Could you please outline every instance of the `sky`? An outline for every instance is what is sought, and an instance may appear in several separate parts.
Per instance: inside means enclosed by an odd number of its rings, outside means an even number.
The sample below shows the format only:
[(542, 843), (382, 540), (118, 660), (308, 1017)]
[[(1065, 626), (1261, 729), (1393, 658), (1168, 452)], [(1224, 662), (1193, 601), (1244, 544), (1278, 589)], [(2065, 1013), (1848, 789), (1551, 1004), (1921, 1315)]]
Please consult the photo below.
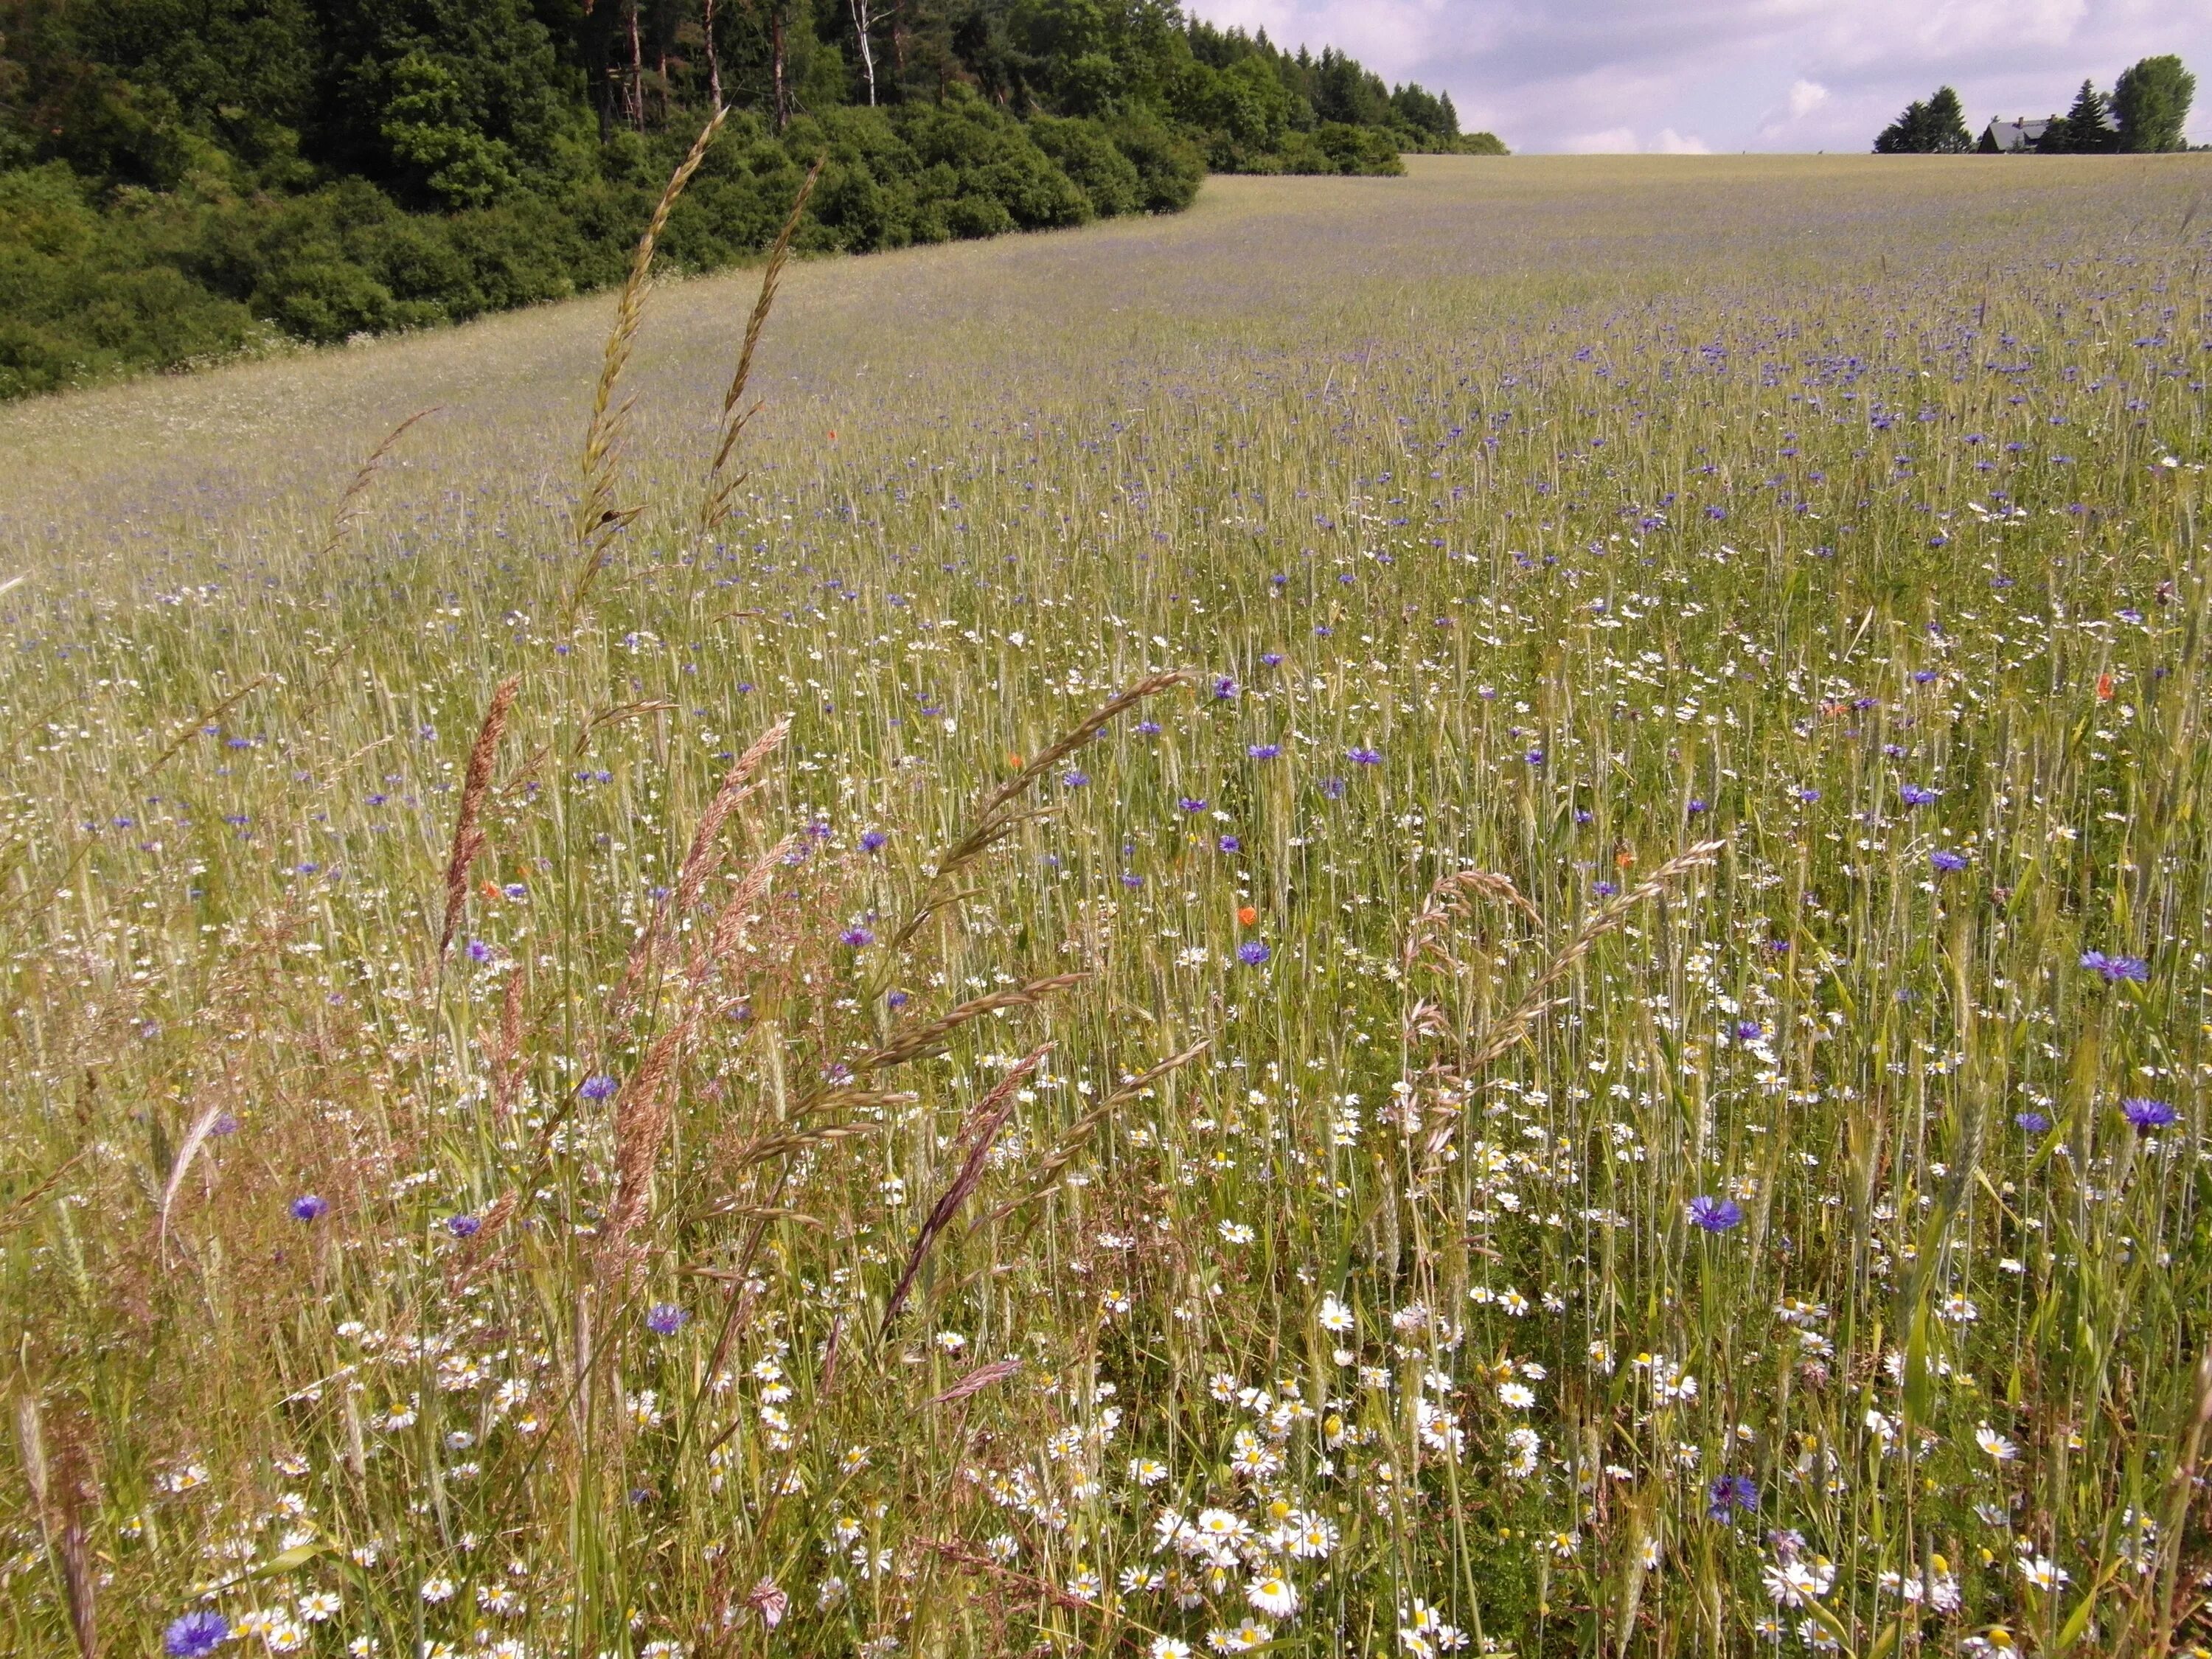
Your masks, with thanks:
[(2179, 53), (2201, 82), (2188, 128), (2191, 143), (2212, 143), (2212, 0), (1185, 0), (1185, 11), (1220, 25), (1261, 28), (1279, 46), (1338, 46), (1393, 83), (1410, 80), (1452, 96), (1464, 131), (1493, 130), (1516, 151), (1610, 153), (1868, 150), (1875, 135), (1910, 102), (1948, 82), (1958, 89), (1976, 135), (1990, 118), (2063, 112), (2085, 76), (2106, 89), (2123, 68), (2145, 56)]

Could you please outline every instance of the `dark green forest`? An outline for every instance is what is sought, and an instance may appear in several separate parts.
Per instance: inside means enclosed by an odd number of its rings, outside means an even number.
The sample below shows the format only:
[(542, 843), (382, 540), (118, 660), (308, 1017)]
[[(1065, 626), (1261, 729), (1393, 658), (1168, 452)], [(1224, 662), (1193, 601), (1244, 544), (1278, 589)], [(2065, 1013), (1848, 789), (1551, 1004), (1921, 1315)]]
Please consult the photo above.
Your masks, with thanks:
[(315, 342), (453, 321), (617, 283), (664, 182), (716, 104), (735, 111), (667, 228), (663, 255), (681, 270), (722, 266), (766, 248), (817, 155), (829, 158), (796, 245), (802, 252), (861, 252), (1186, 207), (1206, 171), (1395, 173), (1404, 150), (1503, 152), (1488, 134), (1462, 135), (1449, 97), (1386, 83), (1341, 52), (1296, 51), (1184, 17), (1169, 0), (0, 0), (0, 396), (21, 396), (137, 368), (177, 367), (291, 340)]

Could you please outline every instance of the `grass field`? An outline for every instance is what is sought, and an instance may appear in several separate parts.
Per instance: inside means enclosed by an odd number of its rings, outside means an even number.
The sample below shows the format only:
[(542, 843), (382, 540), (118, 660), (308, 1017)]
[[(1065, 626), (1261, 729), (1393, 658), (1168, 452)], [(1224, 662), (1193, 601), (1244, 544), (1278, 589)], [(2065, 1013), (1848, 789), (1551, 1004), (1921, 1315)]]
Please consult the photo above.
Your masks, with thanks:
[(0, 409), (5, 787), (0, 1226), (16, 1462), (1, 1484), (0, 1648), (27, 1654), (684, 1655), (1943, 1653), (2204, 1654), (2212, 1642), (2212, 1194), (2205, 484), (2212, 166), (2194, 157), (2008, 161), (1410, 158), (1404, 180), (1212, 179), (1188, 215), (791, 269), (763, 343), (734, 515), (706, 533), (700, 511), (753, 276), (661, 287), (614, 398), (637, 397), (613, 472), (579, 472), (611, 297), (409, 338)]

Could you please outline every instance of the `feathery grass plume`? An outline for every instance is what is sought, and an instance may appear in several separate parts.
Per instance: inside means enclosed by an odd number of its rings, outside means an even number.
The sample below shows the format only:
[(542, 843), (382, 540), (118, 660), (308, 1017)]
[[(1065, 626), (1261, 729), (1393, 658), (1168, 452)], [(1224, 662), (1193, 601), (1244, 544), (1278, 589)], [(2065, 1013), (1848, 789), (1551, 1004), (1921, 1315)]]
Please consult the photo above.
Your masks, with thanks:
[(785, 741), (791, 724), (787, 714), (770, 726), (732, 763), (699, 817), (672, 892), (658, 906), (630, 951), (610, 1008), (610, 1024), (619, 1027), (633, 1011), (635, 1000), (652, 977), (672, 925), (679, 925), (698, 902), (702, 889), (721, 865), (725, 854), (718, 838), (728, 817), (760, 787), (754, 775)]
[(806, 205), (825, 167), (828, 158), (826, 151), (816, 159), (803, 181), (792, 208), (770, 250), (756, 301), (749, 317), (736, 368), (723, 400), (718, 444), (703, 483), (699, 522), (702, 533), (712, 533), (729, 514), (732, 496), (745, 480), (743, 473), (725, 478), (724, 470), (745, 428), (760, 407), (758, 402), (745, 407), (744, 401), (759, 339), (772, 309), (781, 273)]
[[(1667, 892), (1684, 874), (1712, 863), (1726, 842), (1715, 840), (1698, 843), (1653, 870), (1646, 879), (1591, 914), (1571, 940), (1549, 960), (1516, 1005), (1480, 1033), (1479, 1041), (1452, 1060), (1432, 1063), (1425, 1074), (1440, 1082), (1466, 1084), (1477, 1073), (1522, 1041), (1538, 1018), (1552, 1005), (1552, 989), (1609, 933), (1620, 927), (1636, 908)], [(1455, 1132), (1462, 1112), (1455, 1102), (1441, 1109), (1424, 1146), (1425, 1157), (1438, 1157)], [(1432, 1010), (1419, 1026), (1407, 1031), (1410, 1042), (1447, 1034)]]
[(996, 1383), (1016, 1374), (1021, 1368), (1023, 1362), (1018, 1357), (987, 1363), (971, 1370), (954, 1383), (923, 1402), (925, 1407), (933, 1407), (964, 1400)]
[(520, 675), (514, 675), (498, 684), (467, 760), (459, 807), (445, 876), (444, 915), (436, 955), (441, 963), (449, 950), (465, 905), (469, 871), (486, 843), (479, 817), (490, 787), (499, 743), (520, 687)]
[(441, 406), (433, 405), (421, 410), (404, 419), (374, 448), (338, 500), (325, 540), (316, 556), (319, 562), (335, 554), (353, 524), (367, 511), (366, 495), (374, 480), (403, 436), (415, 425), (441, 410)]
[(759, 857), (723, 906), (705, 940), (696, 948), (687, 969), (684, 1001), (649, 1045), (643, 1061), (618, 1090), (614, 1108), (615, 1190), (599, 1253), (600, 1277), (611, 1280), (625, 1275), (639, 1261), (629, 1241), (649, 1214), (651, 1182), (671, 1119), (670, 1089), (684, 1054), (691, 1042), (708, 1001), (702, 992), (715, 964), (729, 960), (743, 943), (750, 909), (760, 902), (796, 841), (788, 836)]
[(502, 988), (499, 1028), (492, 1060), (495, 1113), (502, 1119), (511, 1112), (522, 1078), (523, 999), (524, 970), (520, 962), (510, 964)]
[(176, 1152), (161, 1192), (157, 1210), (156, 1243), (166, 1261), (166, 1247), (173, 1211), (188, 1171), (225, 1113), (221, 1098), (204, 1107), (194, 1120)]
[(727, 106), (717, 106), (669, 180), (638, 244), (617, 302), (615, 325), (607, 339), (580, 460), (581, 489), (574, 522), (574, 534), (582, 566), (564, 605), (564, 617), (572, 622), (611, 551), (613, 539), (643, 508), (616, 506), (614, 496), (622, 437), (633, 400), (613, 401), (617, 383), (630, 358), (641, 323), (657, 242), (673, 209), (726, 119)]
[(1000, 1083), (975, 1106), (961, 1137), (967, 1148), (961, 1167), (921, 1226), (901, 1277), (887, 1303), (878, 1327), (878, 1340), (887, 1334), (907, 1300), (915, 1282), (934, 1243), (981, 1182), (989, 1151), (1016, 1107), (1020, 1085), (1041, 1063), (1054, 1046), (1049, 1042), (1035, 1048), (1012, 1067)]
[(1093, 739), (1117, 716), (1168, 688), (1188, 682), (1189, 673), (1177, 670), (1154, 674), (1123, 690), (982, 799), (967, 835), (940, 854), (923, 888), (921, 902), (890, 937), (891, 952), (903, 947), (933, 915), (962, 896), (944, 889), (958, 873), (978, 859), (1031, 814), (1010, 815), (1006, 810), (1069, 754)]
[(98, 1646), (96, 1626), (97, 1584), (82, 1512), (88, 1476), (82, 1447), (64, 1431), (58, 1455), (49, 1455), (41, 1410), (36, 1395), (26, 1387), (15, 1401), (18, 1449), (36, 1520), (58, 1577), (80, 1659), (96, 1659)]

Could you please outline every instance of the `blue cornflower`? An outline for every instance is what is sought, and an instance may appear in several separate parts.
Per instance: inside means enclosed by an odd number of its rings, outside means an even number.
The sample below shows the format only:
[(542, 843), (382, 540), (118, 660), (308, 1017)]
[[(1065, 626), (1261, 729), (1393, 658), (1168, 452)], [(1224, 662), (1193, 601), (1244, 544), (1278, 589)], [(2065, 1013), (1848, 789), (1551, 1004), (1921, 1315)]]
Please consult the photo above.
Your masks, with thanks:
[(310, 1193), (295, 1199), (289, 1206), (289, 1212), (293, 1218), (302, 1223), (312, 1223), (326, 1213), (330, 1207), (328, 1202), (319, 1195)]
[(1137, 723), (1133, 729), (1137, 733), (1144, 735), (1158, 735), (1162, 729), (1158, 722), (1148, 719)]
[(1237, 953), (1238, 960), (1246, 966), (1258, 967), (1268, 961), (1272, 953), (1269, 946), (1261, 941), (1249, 940), (1239, 945)]
[(848, 946), (857, 949), (864, 947), (872, 943), (875, 937), (872, 930), (865, 927), (854, 926), (845, 930), (840, 934), (841, 942)]
[(673, 1335), (689, 1322), (690, 1316), (688, 1310), (676, 1304), (662, 1303), (654, 1304), (647, 1313), (645, 1322), (648, 1328), (655, 1334), (663, 1336)]
[(1934, 803), (1938, 799), (1938, 792), (1925, 787), (1909, 783), (1900, 786), (1899, 799), (1907, 806), (1917, 807)]
[(1619, 888), (1616, 883), (1607, 880), (1600, 880), (1594, 883), (1592, 890), (1595, 895), (1602, 897), (1610, 897), (1618, 894)]
[(1208, 805), (1207, 801), (1201, 798), (1183, 797), (1179, 799), (1177, 804), (1180, 809), (1186, 813), (1195, 814), (1205, 811)]
[(888, 833), (878, 830), (871, 830), (865, 832), (860, 838), (860, 845), (863, 850), (871, 853), (879, 850), (885, 845), (890, 838)]
[(1762, 1026), (1757, 1021), (1745, 1020), (1737, 1023), (1733, 1030), (1736, 1041), (1747, 1042), (1760, 1041), (1765, 1034)]
[(1224, 675), (1216, 678), (1213, 685), (1213, 694), (1217, 700), (1229, 700), (1237, 696), (1238, 690), (1237, 684), (1232, 677)]
[(1744, 1218), (1740, 1204), (1730, 1199), (1716, 1199), (1709, 1195), (1700, 1194), (1692, 1200), (1688, 1207), (1688, 1219), (1702, 1230), (1716, 1234), (1726, 1232), (1739, 1225)]
[(2142, 958), (2124, 955), (2108, 955), (2095, 950), (2083, 952), (2080, 959), (2080, 967), (2098, 973), (2108, 984), (2122, 981), (2147, 981), (2148, 975), (2148, 963)]
[(472, 961), (481, 963), (489, 961), (494, 954), (492, 947), (481, 940), (471, 939), (466, 947), (466, 953)]
[(1542, 767), (1546, 761), (1546, 751), (1540, 748), (1531, 748), (1525, 755), (1526, 763), (1532, 767)]
[(463, 1213), (448, 1217), (445, 1224), (449, 1232), (457, 1237), (465, 1238), (471, 1237), (480, 1231), (483, 1224), (480, 1218), (473, 1215)]
[(893, 990), (888, 994), (885, 999), (886, 1006), (894, 1012), (904, 1007), (910, 1000), (910, 994), (902, 990)]
[(1119, 878), (1123, 886), (1133, 890), (1141, 888), (1145, 883), (1145, 878), (1142, 875), (1131, 872), (1124, 872)]
[(1279, 757), (1281, 750), (1279, 744), (1253, 744), (1248, 748), (1248, 757), (1256, 760), (1271, 760)]
[(1381, 752), (1370, 747), (1357, 746), (1346, 750), (1347, 757), (1356, 764), (1372, 765), (1380, 763), (1382, 758)]
[(528, 896), (528, 889), (524, 883), (516, 882), (505, 884), (501, 890), (503, 896), (509, 900), (518, 902), (524, 900)]
[(1969, 860), (1966, 855), (1948, 848), (1939, 848), (1930, 854), (1930, 862), (1934, 869), (1939, 872), (1953, 872), (1967, 867)]
[(2051, 1127), (2051, 1121), (2042, 1111), (2028, 1110), (2016, 1114), (2014, 1121), (2018, 1127), (2030, 1134), (2039, 1134), (2046, 1132)]
[(1712, 1520), (1726, 1522), (1735, 1521), (1736, 1510), (1752, 1510), (1757, 1508), (1758, 1496), (1756, 1484), (1748, 1475), (1721, 1475), (1710, 1483), (1708, 1495), (1708, 1515)]
[(1709, 811), (1709, 803), (1702, 798), (1692, 798), (1686, 805), (1686, 811), (1688, 816), (1700, 815)]
[(1224, 854), (1234, 854), (1241, 851), (1241, 839), (1234, 835), (1223, 835), (1218, 839), (1218, 849)]
[(592, 1101), (599, 1101), (611, 1097), (618, 1088), (617, 1079), (608, 1074), (596, 1074), (587, 1078), (580, 1086), (579, 1091), (583, 1098)]
[(1821, 793), (1819, 789), (1808, 787), (1798, 790), (1796, 797), (1800, 802), (1808, 805), (1817, 803), (1821, 798)]
[(172, 1659), (202, 1659), (230, 1638), (231, 1629), (225, 1616), (211, 1608), (185, 1613), (170, 1623), (163, 1633), (163, 1652)]
[(1079, 788), (1087, 786), (1091, 781), (1090, 775), (1079, 769), (1073, 769), (1063, 775), (1061, 781), (1064, 787), (1070, 788)]
[(2121, 1101), (2121, 1109), (2128, 1121), (2142, 1133), (2172, 1125), (2179, 1121), (2179, 1112), (2173, 1105), (2167, 1102), (2141, 1097), (2130, 1097)]
[(1322, 793), (1327, 799), (1334, 800), (1341, 799), (1346, 791), (1346, 785), (1341, 778), (1333, 776), (1323, 780), (1320, 787)]
[[(1274, 652), (1263, 653), (1260, 659), (1263, 665), (1271, 667), (1279, 665), (1283, 659), (1282, 653)], [(1279, 582), (1284, 579), (1278, 578)]]

